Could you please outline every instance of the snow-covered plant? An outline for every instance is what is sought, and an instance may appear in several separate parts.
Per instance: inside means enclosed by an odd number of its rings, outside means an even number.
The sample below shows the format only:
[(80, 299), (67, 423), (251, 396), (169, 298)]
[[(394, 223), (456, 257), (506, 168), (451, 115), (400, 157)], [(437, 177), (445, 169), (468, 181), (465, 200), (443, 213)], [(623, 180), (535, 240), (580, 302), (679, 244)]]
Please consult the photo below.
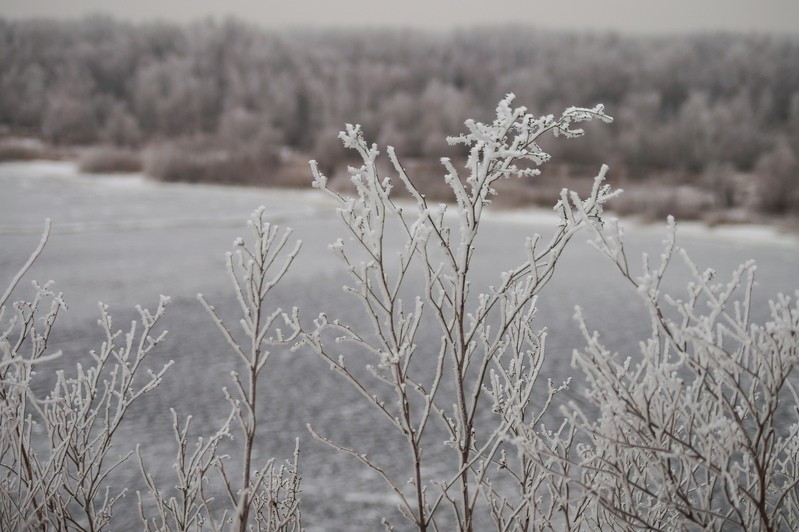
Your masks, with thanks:
[(620, 232), (598, 233), (597, 246), (610, 258), (643, 299), (652, 321), (651, 337), (641, 342), (640, 355), (636, 361), (609, 353), (579, 318), (588, 347), (574, 359), (590, 379), (586, 397), (600, 407), (600, 419), (584, 426), (595, 442), (585, 460), (597, 471), (595, 483), (604, 489), (590, 491), (608, 519), (630, 526), (721, 529), (770, 530), (795, 529), (799, 523), (799, 418), (795, 368), (799, 362), (799, 304), (782, 294), (769, 304), (770, 316), (764, 325), (753, 322), (751, 305), (756, 266), (750, 262), (739, 267), (728, 282), (717, 282), (714, 270), (700, 271), (683, 249), (678, 252), (694, 276), (683, 299), (661, 293), (660, 284), (675, 251), (674, 222), (670, 219), (669, 237), (657, 268), (644, 256), (642, 273), (635, 277), (626, 260)]
[[(596, 413), (577, 408), (564, 435), (531, 431), (517, 441), (528, 455), (544, 462), (574, 486), (569, 504), (575, 518), (568, 523), (583, 529), (756, 530), (794, 530), (799, 524), (799, 417), (795, 367), (799, 361), (799, 304), (780, 294), (769, 306), (770, 316), (764, 325), (753, 323), (751, 306), (756, 266), (750, 262), (737, 268), (728, 282), (716, 282), (714, 270), (700, 271), (684, 250), (676, 249), (674, 219), (669, 219), (669, 235), (657, 266), (644, 254), (642, 272), (635, 276), (627, 258), (619, 223), (610, 221), (604, 230), (597, 228), (595, 245), (611, 260), (643, 301), (651, 320), (651, 336), (641, 342), (637, 356), (611, 352), (601, 343), (599, 334), (590, 330), (580, 309), (577, 316), (587, 347), (574, 355), (574, 363), (586, 375), (585, 397)], [(683, 300), (662, 292), (661, 283), (676, 252), (682, 257), (694, 277)]]
[[(189, 437), (190, 417), (181, 425), (173, 410), (173, 429), (178, 449), (175, 468), (179, 482), (176, 495), (169, 495), (153, 480), (141, 455), (139, 461), (147, 483), (150, 497), (154, 500), (156, 516), (149, 516), (146, 503), (140, 498), (140, 511), (147, 530), (199, 530), (206, 526), (213, 530), (229, 530), (289, 531), (301, 529), (300, 501), (299, 446), (295, 451), (292, 462), (280, 466), (272, 457), (259, 467), (253, 464), (259, 418), (259, 379), (270, 357), (269, 346), (290, 342), (275, 325), (284, 322), (282, 309), (268, 307), (269, 294), (285, 275), (300, 249), (299, 240), (290, 251), (287, 246), (291, 232), (265, 222), (265, 208), (258, 208), (248, 222), (254, 241), (249, 245), (241, 238), (235, 239), (235, 252), (227, 253), (227, 269), (241, 312), (240, 325), (245, 341), (241, 341), (201, 293), (198, 297), (244, 369), (243, 375), (237, 371), (231, 371), (235, 392), (223, 391), (231, 406), (231, 414), (217, 432), (192, 444)], [(236, 426), (242, 438), (234, 456), (221, 454), (220, 447), (223, 440), (235, 433)], [(226, 465), (231, 459), (238, 470), (238, 480)], [(220, 494), (227, 504), (214, 501)]]
[[(48, 352), (48, 340), (59, 312), (67, 307), (60, 293), (53, 292), (53, 283), (34, 284), (34, 297), (14, 303), (15, 314), (5, 320), (7, 304), (15, 288), (43, 249), (49, 237), (49, 222), (38, 248), (12, 280), (0, 300), (0, 431), (0, 530), (100, 530), (113, 528), (113, 510), (127, 490), (113, 487), (112, 473), (128, 462), (134, 450), (121, 455), (113, 451), (114, 439), (132, 404), (160, 384), (172, 361), (155, 370), (147, 366), (149, 357), (165, 337), (167, 331), (155, 332), (170, 299), (163, 295), (154, 313), (137, 306), (139, 317), (124, 334), (115, 329), (107, 307), (101, 304), (99, 324), (106, 335), (100, 349), (89, 351), (88, 364), (78, 363), (71, 372), (56, 369), (54, 383), (44, 395), (35, 373), (46, 364), (49, 372), (61, 354)], [(256, 240), (250, 248), (239, 238), (235, 254), (228, 254), (228, 268), (243, 314), (241, 324), (249, 345), (240, 344), (202, 295), (198, 297), (245, 366), (244, 378), (232, 371), (235, 393), (226, 393), (232, 413), (216, 432), (193, 442), (189, 434), (191, 415), (181, 422), (173, 409), (173, 430), (177, 445), (176, 484), (165, 489), (158, 485), (146, 464), (146, 448), (136, 447), (138, 460), (148, 491), (138, 494), (139, 510), (146, 531), (221, 529), (283, 531), (300, 530), (298, 449), (290, 463), (282, 465), (270, 459), (259, 469), (252, 466), (258, 417), (257, 383), (270, 355), (265, 346), (286, 340), (272, 326), (283, 314), (278, 308), (267, 312), (266, 296), (286, 272), (300, 247), (283, 254), (289, 234), (265, 223), (260, 209), (250, 221)], [(222, 443), (234, 434), (236, 423), (242, 435), (234, 460), (222, 451)], [(224, 466), (232, 460), (242, 476), (238, 480)]]
[[(394, 180), (378, 175), (378, 147), (366, 144), (359, 126), (349, 125), (339, 138), (362, 157), (363, 166), (349, 169), (356, 193), (350, 197), (332, 191), (313, 160), (314, 186), (328, 192), (338, 203), (338, 213), (349, 237), (330, 246), (351, 273), (352, 285), (344, 288), (362, 303), (366, 323), (350, 323), (320, 315), (310, 328), (295, 322), (302, 344), (310, 346), (358, 391), (390, 429), (406, 443), (407, 459), (396, 474), (360, 451), (335, 443), (309, 427), (315, 437), (351, 455), (381, 476), (399, 500), (399, 511), (420, 530), (444, 528), (466, 530), (478, 528), (476, 511), (483, 508), (499, 529), (529, 528), (542, 510), (530, 502), (545, 473), (524, 456), (518, 464), (506, 456), (505, 444), (518, 433), (520, 426), (536, 422), (560, 387), (550, 384), (545, 402), (534, 405), (532, 400), (543, 357), (544, 335), (534, 327), (536, 296), (548, 281), (565, 246), (582, 226), (601, 223), (602, 206), (612, 195), (603, 182), (605, 168), (597, 177), (591, 194), (585, 201), (564, 191), (556, 207), (561, 220), (549, 242), (533, 236), (525, 244), (527, 260), (497, 277), (496, 284), (482, 291), (474, 289), (471, 272), (481, 220), (498, 180), (538, 175), (537, 167), (550, 158), (536, 143), (546, 132), (573, 138), (583, 133), (572, 124), (596, 118), (610, 122), (601, 105), (592, 109), (568, 108), (559, 119), (550, 115), (536, 118), (521, 107), (513, 108), (511, 94), (497, 106), (496, 120), (489, 124), (466, 121), (467, 133), (447, 140), (452, 144), (463, 144), (470, 150), (464, 177), (447, 158), (441, 159), (456, 202), (451, 206), (430, 204), (407, 174), (391, 146), (387, 152), (399, 180), (413, 199), (413, 205), (403, 206), (391, 196)], [(363, 350), (373, 357), (365, 375), (349, 363), (352, 350)], [(449, 452), (448, 475), (443, 477), (426, 473), (440, 468), (442, 434)], [(394, 240), (400, 240), (400, 253), (395, 253)]]
[(126, 335), (114, 328), (107, 307), (101, 304), (99, 324), (106, 335), (100, 349), (91, 351), (88, 365), (78, 364), (70, 374), (62, 370), (56, 372), (55, 382), (46, 394), (36, 393), (34, 385), (36, 369), (60, 356), (60, 352), (48, 354), (47, 346), (52, 327), (59, 312), (66, 307), (60, 293), (54, 293), (52, 281), (42, 285), (34, 282), (35, 293), (31, 299), (14, 303), (15, 314), (5, 320), (6, 305), (13, 290), (42, 250), (49, 235), (49, 222), (40, 245), (12, 281), (0, 300), (0, 320), (4, 321), (0, 340), (0, 530), (101, 530), (108, 527), (114, 507), (126, 490), (113, 490), (108, 480), (109, 475), (127, 461), (131, 453), (120, 456), (111, 453), (114, 438), (130, 406), (143, 395), (159, 385), (171, 362), (154, 371), (145, 365), (149, 355), (164, 338), (166, 332), (156, 333), (157, 322), (162, 318), (169, 299), (162, 297), (154, 313), (138, 306), (139, 322), (133, 321)]

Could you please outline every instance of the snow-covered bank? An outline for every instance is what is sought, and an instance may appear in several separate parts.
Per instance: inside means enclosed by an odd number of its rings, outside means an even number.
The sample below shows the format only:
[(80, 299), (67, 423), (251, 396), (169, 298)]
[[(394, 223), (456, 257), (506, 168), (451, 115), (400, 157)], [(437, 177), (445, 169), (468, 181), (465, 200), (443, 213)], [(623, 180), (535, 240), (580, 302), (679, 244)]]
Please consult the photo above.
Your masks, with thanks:
[[(134, 189), (167, 190), (171, 193), (182, 190), (203, 196), (221, 194), (231, 198), (235, 196), (262, 197), (265, 202), (274, 206), (273, 219), (277, 223), (299, 218), (307, 218), (330, 212), (334, 203), (324, 194), (312, 189), (257, 188), (228, 185), (166, 183), (148, 179), (142, 173), (120, 174), (82, 174), (75, 163), (70, 161), (45, 161), (0, 162), (0, 179), (23, 176), (27, 179), (52, 179), (69, 180), (86, 185), (94, 185), (102, 189), (123, 188)], [(799, 250), (799, 233), (784, 232), (773, 226), (762, 224), (735, 224), (711, 226), (705, 223), (678, 220), (678, 237), (694, 240), (719, 241), (761, 246), (775, 246)], [(122, 230), (156, 229), (194, 225), (198, 227), (240, 225), (248, 212), (235, 212), (224, 216), (214, 216), (208, 212), (207, 216), (141, 220), (116, 220), (115, 229)], [(485, 220), (497, 223), (543, 227), (551, 227), (559, 222), (555, 211), (538, 207), (528, 207), (517, 209), (489, 209), (485, 215)], [(73, 232), (99, 230), (103, 228), (91, 223), (65, 222), (53, 228), (58, 232)], [(642, 231), (662, 229), (663, 224), (644, 223), (632, 218), (623, 218), (625, 227)], [(0, 233), (12, 232), (35, 233), (41, 231), (41, 224), (11, 229), (4, 223), (0, 223)], [(35, 186), (33, 182), (22, 182), (24, 188)], [(276, 205), (286, 205), (286, 212), (280, 212)], [(409, 212), (413, 207), (412, 202), (405, 200)]]
[[(751, 245), (777, 246), (799, 250), (799, 234), (785, 232), (773, 226), (762, 224), (740, 224), (718, 225), (712, 226), (702, 222), (690, 221), (681, 221), (677, 219), (677, 225), (678, 237), (696, 240), (706, 240), (730, 242)], [(486, 220), (502, 223), (537, 226), (546, 225), (550, 226), (557, 223), (558, 219), (555, 211), (534, 207), (524, 209), (500, 210), (489, 211), (484, 215)], [(644, 223), (632, 218), (621, 218), (624, 226), (629, 229), (634, 229), (638, 231), (657, 230), (662, 230), (665, 224), (649, 223)], [(612, 212), (607, 214), (608, 219), (617, 218)]]

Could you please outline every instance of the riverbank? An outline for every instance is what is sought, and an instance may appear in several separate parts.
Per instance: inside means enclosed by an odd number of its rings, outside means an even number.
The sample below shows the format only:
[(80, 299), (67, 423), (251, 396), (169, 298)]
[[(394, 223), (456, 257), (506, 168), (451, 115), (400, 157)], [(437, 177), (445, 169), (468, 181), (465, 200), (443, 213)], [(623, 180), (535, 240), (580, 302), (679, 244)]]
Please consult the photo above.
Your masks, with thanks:
[[(71, 162), (80, 173), (108, 175), (140, 172), (157, 181), (282, 188), (303, 190), (312, 182), (308, 162), (315, 154), (295, 151), (287, 148), (275, 148), (269, 157), (246, 156), (208, 145), (202, 150), (198, 146), (169, 143), (141, 148), (127, 148), (103, 145), (85, 146), (55, 146), (33, 137), (0, 137), (0, 162), (12, 162), (45, 160)], [(711, 175), (684, 176), (675, 173), (633, 174), (622, 163), (615, 163), (608, 174), (612, 185), (625, 191), (621, 198), (611, 201), (609, 206), (617, 215), (647, 223), (656, 223), (670, 215), (680, 220), (700, 222), (713, 227), (764, 225), (776, 228), (780, 232), (799, 234), (799, 212), (771, 213), (759, 207), (759, 177), (754, 174), (719, 170)], [(497, 185), (499, 194), (494, 200), (500, 208), (549, 208), (564, 187), (584, 195), (589, 192), (595, 170), (592, 165), (574, 165), (551, 162), (542, 168), (542, 175), (531, 179), (511, 179)], [(452, 200), (451, 192), (441, 177), (444, 172), (438, 159), (403, 158), (403, 165), (430, 200), (448, 202)], [(337, 153), (317, 156), (333, 188), (342, 191), (351, 190), (348, 175), (348, 166), (360, 164)], [(394, 175), (393, 169), (387, 161), (378, 159), (381, 175)], [(394, 190), (395, 195), (403, 195), (404, 189), (398, 186)], [(324, 166), (329, 156), (338, 164)], [(464, 166), (460, 160), (455, 167)]]
[[(148, 187), (167, 187), (172, 194), (174, 188), (191, 190), (198, 186), (215, 188), (235, 194), (236, 190), (253, 190), (250, 186), (177, 183), (163, 183), (152, 179), (140, 172), (116, 173), (86, 173), (81, 171), (77, 162), (73, 160), (30, 160), (32, 161), (0, 162), (0, 177), (22, 173), (42, 179), (74, 180), (86, 185), (102, 183), (104, 187), (123, 187), (127, 188)], [(787, 219), (774, 217), (748, 221), (742, 220), (735, 223), (710, 223), (703, 221), (687, 220), (677, 217), (679, 231), (682, 236), (698, 240), (736, 242), (754, 245), (769, 245), (799, 249), (799, 226)], [(507, 202), (499, 201), (495, 208), (487, 211), (486, 218), (500, 223), (537, 226), (552, 226), (557, 223), (557, 217), (551, 208), (536, 205), (508, 206)], [(306, 187), (256, 187), (266, 195), (275, 198), (283, 198), (289, 204), (303, 204), (312, 209), (332, 210), (333, 206), (324, 195), (312, 189), (310, 184)], [(661, 228), (666, 218), (654, 219), (648, 216), (632, 215), (611, 210), (608, 215), (621, 218), (626, 226), (640, 230)], [(0, 222), (0, 235), (13, 232), (38, 233), (42, 228), (38, 220), (29, 226), (12, 228)], [(245, 212), (226, 214), (229, 225), (239, 225)], [(180, 220), (181, 225), (191, 223), (201, 226), (208, 224), (208, 220), (197, 216), (197, 220)], [(63, 224), (53, 229), (58, 232), (73, 232), (77, 226)], [(134, 227), (144, 223), (155, 224), (159, 222), (135, 221), (131, 220), (117, 225)], [(617, 203), (625, 201), (626, 190)], [(212, 224), (224, 223), (217, 219)]]

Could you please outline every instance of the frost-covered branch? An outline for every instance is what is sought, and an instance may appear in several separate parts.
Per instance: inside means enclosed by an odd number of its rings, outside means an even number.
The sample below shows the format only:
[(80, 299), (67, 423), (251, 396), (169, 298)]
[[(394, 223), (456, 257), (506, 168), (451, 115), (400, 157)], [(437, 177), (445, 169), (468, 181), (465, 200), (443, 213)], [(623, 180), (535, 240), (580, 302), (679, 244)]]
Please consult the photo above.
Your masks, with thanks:
[[(244, 378), (235, 371), (231, 373), (236, 391), (223, 390), (232, 408), (231, 418), (219, 433), (228, 433), (230, 421), (235, 421), (243, 435), (241, 453), (241, 479), (237, 484), (225, 471), (223, 457), (214, 457), (213, 464), (219, 472), (223, 486), (234, 506), (230, 513), (233, 520), (233, 530), (247, 531), (254, 523), (258, 530), (291, 530), (300, 528), (298, 450), (295, 454), (294, 463), (278, 467), (273, 458), (260, 468), (253, 467), (253, 460), (258, 422), (258, 391), (259, 379), (269, 360), (270, 352), (266, 347), (288, 343), (292, 338), (284, 338), (279, 326), (284, 320), (283, 312), (280, 308), (268, 309), (267, 302), (271, 291), (285, 275), (299, 252), (301, 244), (298, 240), (293, 248), (287, 248), (291, 230), (282, 231), (265, 221), (265, 210), (263, 206), (254, 212), (248, 223), (253, 235), (253, 243), (248, 246), (242, 238), (236, 239), (236, 252), (227, 254), (227, 270), (242, 316), (239, 323), (248, 342), (242, 344), (213, 307), (201, 293), (198, 297), (222, 335), (243, 364), (245, 372)], [(204, 478), (205, 470), (197, 472)]]
[[(48, 341), (59, 311), (67, 308), (61, 296), (52, 291), (52, 282), (43, 285), (33, 282), (35, 292), (33, 298), (15, 303), (16, 315), (4, 323), (0, 343), (0, 503), (0, 528), (10, 530), (22, 529), (101, 530), (109, 526), (114, 506), (125, 493), (124, 489), (113, 491), (108, 480), (111, 473), (127, 461), (130, 454), (112, 458), (114, 437), (132, 403), (159, 385), (172, 362), (155, 371), (145, 366), (150, 354), (165, 337), (166, 332), (155, 332), (170, 299), (162, 297), (154, 313), (137, 306), (140, 320), (132, 322), (126, 334), (114, 329), (107, 307), (101, 304), (98, 323), (105, 333), (105, 340), (98, 351), (90, 351), (88, 364), (78, 363), (73, 371), (57, 370), (51, 391), (44, 396), (34, 392), (31, 383), (36, 369), (58, 357), (59, 353), (47, 353)], [(38, 255), (47, 239), (47, 229), (37, 250), (10, 284), (3, 297), (6, 302), (14, 287)], [(4, 316), (4, 305), (0, 310), (0, 317)]]
[[(345, 263), (354, 283), (345, 289), (361, 302), (368, 328), (320, 317), (309, 330), (294, 322), (303, 344), (312, 347), (367, 400), (405, 441), (412, 493), (402, 494), (403, 512), (420, 531), (437, 526), (437, 518), (446, 505), (461, 530), (473, 530), (481, 493), (500, 523), (507, 511), (517, 520), (523, 509), (497, 495), (492, 477), (496, 473), (513, 477), (525, 497), (533, 472), (525, 459), (517, 471), (497, 457), (506, 439), (518, 433), (517, 426), (543, 414), (532, 410), (532, 399), (543, 356), (543, 335), (533, 327), (536, 297), (551, 276), (560, 255), (573, 235), (586, 224), (601, 224), (602, 206), (614, 194), (602, 183), (606, 169), (601, 172), (590, 197), (583, 201), (564, 192), (556, 208), (561, 220), (551, 241), (545, 245), (537, 235), (527, 242), (527, 261), (499, 277), (498, 284), (479, 294), (472, 293), (471, 269), (483, 211), (496, 193), (493, 186), (500, 179), (532, 177), (549, 157), (536, 143), (546, 132), (571, 137), (583, 134), (573, 124), (594, 118), (610, 122), (601, 105), (591, 109), (568, 108), (558, 119), (552, 116), (534, 117), (522, 107), (512, 107), (513, 94), (499, 103), (493, 123), (466, 122), (466, 134), (448, 139), (452, 144), (465, 144), (470, 153), (462, 174), (449, 159), (442, 159), (447, 181), (457, 202), (452, 206), (430, 205), (406, 171), (391, 146), (387, 152), (397, 176), (416, 203), (412, 209), (405, 209), (392, 198), (393, 180), (378, 175), (378, 146), (366, 144), (359, 126), (349, 125), (340, 136), (345, 146), (358, 152), (364, 164), (349, 171), (356, 192), (348, 197), (328, 189), (326, 180), (313, 161), (314, 186), (328, 192), (339, 204), (338, 214), (349, 238), (331, 244), (331, 250)], [(453, 455), (450, 479), (425, 478), (425, 449), (434, 443), (426, 433), (432, 418), (440, 421)], [(348, 345), (371, 354), (376, 362), (367, 367), (372, 383), (347, 367), (347, 357), (336, 345)], [(440, 348), (434, 351), (416, 341), (434, 327), (438, 331)], [(402, 484), (370, 460), (369, 467), (379, 472), (394, 491)], [(402, 240), (399, 255), (386, 243), (397, 237)], [(493, 423), (484, 424), (491, 409), (498, 415)], [(336, 343), (325, 342), (325, 334), (334, 334)], [(429, 493), (436, 488), (442, 491), (431, 501)], [(412, 303), (408, 305), (402, 294), (412, 293)]]
[[(633, 275), (617, 221), (596, 229), (595, 246), (614, 263), (642, 300), (652, 323), (651, 337), (641, 342), (639, 354), (612, 353), (604, 346), (579, 309), (576, 316), (587, 346), (574, 354), (574, 364), (584, 372), (588, 388), (584, 394), (597, 414), (576, 410), (570, 418), (572, 429), (586, 436), (576, 453), (545, 451), (550, 466), (570, 469), (563, 474), (581, 495), (572, 499), (588, 505), (594, 511), (585, 526), (622, 528), (791, 529), (799, 523), (797, 453), (799, 433), (794, 369), (799, 361), (799, 304), (782, 294), (769, 304), (770, 315), (765, 324), (753, 323), (751, 309), (756, 266), (750, 262), (737, 268), (728, 282), (717, 282), (714, 270), (701, 271), (683, 250), (676, 248), (674, 221), (670, 219), (663, 252), (656, 266), (645, 254), (641, 274)], [(675, 256), (681, 257), (694, 277), (683, 299), (662, 292), (662, 280)], [(518, 441), (528, 456), (542, 456), (541, 435), (532, 431)]]

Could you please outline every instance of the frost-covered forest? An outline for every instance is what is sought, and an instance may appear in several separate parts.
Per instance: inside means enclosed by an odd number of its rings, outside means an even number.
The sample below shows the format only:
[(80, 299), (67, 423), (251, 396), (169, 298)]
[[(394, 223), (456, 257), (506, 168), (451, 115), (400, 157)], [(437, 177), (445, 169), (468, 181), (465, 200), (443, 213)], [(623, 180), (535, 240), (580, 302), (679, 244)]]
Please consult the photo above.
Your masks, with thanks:
[[(180, 26), (163, 23), (135, 24), (97, 17), (72, 22), (0, 20), (0, 131), (3, 159), (40, 155), (41, 146), (16, 141), (33, 136), (51, 147), (101, 145), (102, 149), (83, 153), (86, 168), (143, 167), (150, 175), (168, 180), (223, 181), (263, 184), (306, 185), (308, 156), (325, 162), (325, 170), (334, 181), (347, 156), (335, 137), (345, 122), (360, 122), (366, 135), (423, 167), (428, 158), (437, 168), (440, 155), (459, 156), (442, 139), (458, 131), (466, 117), (487, 119), (486, 110), (510, 91), (534, 111), (603, 103), (618, 123), (603, 135), (589, 135), (572, 143), (544, 145), (560, 166), (549, 171), (561, 180), (591, 176), (600, 162), (608, 162), (622, 184), (654, 182), (693, 187), (692, 200), (675, 195), (667, 213), (686, 217), (711, 208), (796, 214), (799, 205), (799, 37), (724, 34), (636, 37), (607, 34), (572, 34), (510, 27), (431, 33), (398, 30), (269, 32), (232, 20)], [(627, 209), (655, 208), (629, 195)]]

